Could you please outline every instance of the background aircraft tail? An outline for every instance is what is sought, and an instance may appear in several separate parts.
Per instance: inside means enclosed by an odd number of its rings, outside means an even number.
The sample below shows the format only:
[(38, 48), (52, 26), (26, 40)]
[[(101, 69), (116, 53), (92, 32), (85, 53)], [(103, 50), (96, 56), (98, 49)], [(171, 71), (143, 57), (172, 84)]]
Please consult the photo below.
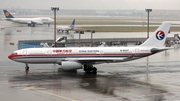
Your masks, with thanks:
[(157, 28), (155, 32), (143, 43), (139, 46), (150, 46), (163, 47), (165, 43), (166, 39), (167, 36), (170, 29), (171, 23), (169, 22), (164, 22), (158, 27), (160, 28)]
[(3, 10), (4, 12), (5, 17), (8, 18), (14, 18), (7, 10)]
[(75, 22), (75, 18), (70, 26), (72, 28), (74, 28)]

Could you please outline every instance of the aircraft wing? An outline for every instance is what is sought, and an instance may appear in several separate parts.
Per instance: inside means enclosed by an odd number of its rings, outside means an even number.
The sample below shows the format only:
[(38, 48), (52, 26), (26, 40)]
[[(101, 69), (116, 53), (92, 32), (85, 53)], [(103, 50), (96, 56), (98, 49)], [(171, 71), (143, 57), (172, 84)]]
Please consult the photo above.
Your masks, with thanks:
[(133, 55), (126, 57), (111, 58), (106, 57), (92, 58), (85, 58), (87, 57), (83, 58), (66, 58), (65, 61), (77, 61), (83, 64), (87, 63), (94, 64), (104, 63), (115, 62), (128, 61), (126, 60), (131, 59), (135, 56)]
[(116, 59), (112, 58), (114, 59), (108, 58), (75, 58), (77, 59), (71, 58), (66, 58), (65, 61), (77, 61), (83, 64), (87, 64), (85, 63), (91, 64), (95, 64), (106, 63), (113, 62), (114, 60), (114, 62), (118, 60), (122, 60), (123, 62), (123, 58), (119, 59)]

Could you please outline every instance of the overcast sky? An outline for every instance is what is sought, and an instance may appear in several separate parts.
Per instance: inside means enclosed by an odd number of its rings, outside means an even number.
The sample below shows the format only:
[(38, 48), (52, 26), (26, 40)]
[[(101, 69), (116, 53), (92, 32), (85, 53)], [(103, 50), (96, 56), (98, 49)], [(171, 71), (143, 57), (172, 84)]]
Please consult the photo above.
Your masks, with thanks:
[(0, 7), (1, 9), (14, 7), (16, 8), (20, 7), (18, 8), (36, 9), (50, 9), (50, 7), (55, 6), (60, 8), (61, 9), (84, 9), (101, 10), (107, 10), (124, 9), (142, 9), (142, 10), (146, 8), (158, 9), (175, 10), (180, 10), (180, 0), (0, 0)]

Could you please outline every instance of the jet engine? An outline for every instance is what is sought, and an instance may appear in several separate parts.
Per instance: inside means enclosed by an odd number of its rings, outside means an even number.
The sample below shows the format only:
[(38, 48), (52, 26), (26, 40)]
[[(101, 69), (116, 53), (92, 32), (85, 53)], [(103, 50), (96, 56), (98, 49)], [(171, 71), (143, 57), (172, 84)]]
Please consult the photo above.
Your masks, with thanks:
[(63, 70), (71, 70), (82, 69), (82, 64), (78, 62), (72, 61), (62, 61), (64, 62), (60, 62), (62, 63), (58, 65), (61, 65)]

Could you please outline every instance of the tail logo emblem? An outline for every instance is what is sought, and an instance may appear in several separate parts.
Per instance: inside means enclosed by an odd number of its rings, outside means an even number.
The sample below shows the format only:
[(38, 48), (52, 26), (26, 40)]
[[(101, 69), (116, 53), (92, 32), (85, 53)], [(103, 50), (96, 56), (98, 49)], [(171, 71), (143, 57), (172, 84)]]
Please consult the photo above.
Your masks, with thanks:
[(9, 12), (7, 12), (6, 11), (5, 16), (9, 16)]
[(160, 32), (159, 30), (156, 34), (156, 38), (159, 40), (163, 40), (165, 36), (165, 33), (164, 32), (160, 30)]

